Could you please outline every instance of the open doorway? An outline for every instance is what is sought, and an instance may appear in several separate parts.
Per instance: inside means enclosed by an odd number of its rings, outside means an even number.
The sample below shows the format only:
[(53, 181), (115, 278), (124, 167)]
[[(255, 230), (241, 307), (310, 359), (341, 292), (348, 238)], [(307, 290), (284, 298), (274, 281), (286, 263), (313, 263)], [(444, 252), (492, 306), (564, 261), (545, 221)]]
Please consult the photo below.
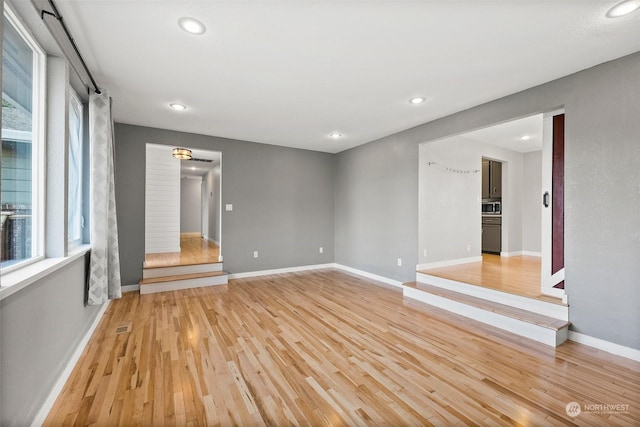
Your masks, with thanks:
[(155, 144), (147, 144), (146, 151), (145, 216), (145, 268), (211, 265), (222, 262), (221, 190), (221, 152), (180, 147), (190, 151), (190, 159), (178, 159), (173, 156), (173, 147)]
[(542, 199), (545, 171), (550, 167), (544, 163), (551, 161), (543, 155), (547, 122), (544, 115), (540, 114), (432, 142), (421, 144), (420, 149), (420, 208), (419, 225), (420, 263), (417, 270), (450, 280), (491, 288), (532, 298), (546, 299), (548, 294), (542, 287), (543, 249), (544, 238), (548, 232), (543, 217)]

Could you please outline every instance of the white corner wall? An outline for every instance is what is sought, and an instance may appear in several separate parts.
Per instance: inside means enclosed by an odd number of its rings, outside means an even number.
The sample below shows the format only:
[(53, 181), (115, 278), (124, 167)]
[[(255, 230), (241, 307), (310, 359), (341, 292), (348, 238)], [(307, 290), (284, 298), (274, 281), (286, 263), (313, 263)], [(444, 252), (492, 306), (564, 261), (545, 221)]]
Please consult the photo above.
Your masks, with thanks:
[(146, 144), (145, 200), (145, 253), (180, 252), (180, 161), (172, 157), (172, 147), (164, 145)]

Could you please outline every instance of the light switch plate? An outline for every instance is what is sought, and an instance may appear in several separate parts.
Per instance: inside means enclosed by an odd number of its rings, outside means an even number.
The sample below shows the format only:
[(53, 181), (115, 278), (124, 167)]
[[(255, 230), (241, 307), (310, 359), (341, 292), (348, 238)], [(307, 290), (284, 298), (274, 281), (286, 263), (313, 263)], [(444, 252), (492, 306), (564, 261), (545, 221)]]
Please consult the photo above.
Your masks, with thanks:
[(228, 211), (233, 211), (233, 205), (231, 204), (226, 204), (225, 206), (225, 210)]

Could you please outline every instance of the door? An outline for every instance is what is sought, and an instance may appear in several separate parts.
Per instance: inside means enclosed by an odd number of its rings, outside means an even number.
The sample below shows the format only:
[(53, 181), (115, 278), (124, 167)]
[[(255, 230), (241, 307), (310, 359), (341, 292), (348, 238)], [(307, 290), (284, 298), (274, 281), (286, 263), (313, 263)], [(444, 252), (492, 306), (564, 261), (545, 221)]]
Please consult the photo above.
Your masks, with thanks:
[(563, 111), (556, 111), (545, 115), (543, 121), (543, 180), (541, 200), (542, 208), (542, 232), (541, 293), (558, 297), (565, 297), (564, 286), (565, 271), (564, 266), (564, 121), (565, 117)]

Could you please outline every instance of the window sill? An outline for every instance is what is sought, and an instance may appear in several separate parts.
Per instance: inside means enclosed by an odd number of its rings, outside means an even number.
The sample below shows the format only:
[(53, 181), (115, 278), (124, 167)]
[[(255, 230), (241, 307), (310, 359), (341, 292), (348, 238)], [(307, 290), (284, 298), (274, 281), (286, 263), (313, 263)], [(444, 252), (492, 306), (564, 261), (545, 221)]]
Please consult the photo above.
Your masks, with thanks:
[(73, 250), (67, 257), (59, 258), (47, 258), (33, 263), (17, 270), (1, 275), (0, 294), (0, 301), (18, 292), (33, 283), (60, 269), (85, 255), (91, 249), (91, 245), (82, 245)]

